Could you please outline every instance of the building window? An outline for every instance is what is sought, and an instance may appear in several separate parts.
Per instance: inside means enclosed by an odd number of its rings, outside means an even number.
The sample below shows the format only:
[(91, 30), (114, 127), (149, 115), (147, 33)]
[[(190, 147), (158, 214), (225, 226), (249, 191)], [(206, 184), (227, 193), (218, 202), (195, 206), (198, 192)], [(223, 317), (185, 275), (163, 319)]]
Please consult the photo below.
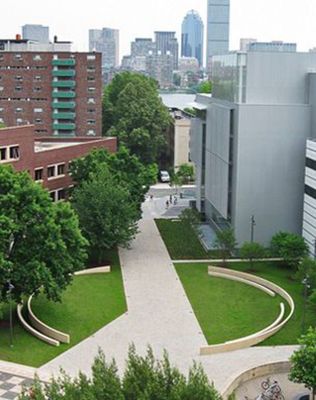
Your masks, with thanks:
[(95, 68), (91, 66), (88, 66), (87, 69), (88, 72), (95, 72)]
[(87, 80), (91, 82), (94, 81), (95, 81), (95, 77), (93, 76), (89, 76), (88, 75)]
[(34, 79), (34, 81), (38, 81), (37, 82), (42, 80), (42, 77), (40, 76), (35, 76)]
[(57, 175), (64, 175), (65, 173), (65, 164), (59, 164), (57, 167)]
[(15, 76), (15, 80), (20, 82), (23, 81), (23, 77), (21, 76)]
[(15, 59), (18, 60), (22, 60), (23, 59), (21, 54), (15, 54)]
[(50, 192), (49, 193), (52, 201), (55, 202), (55, 191), (52, 191)]
[(23, 108), (16, 108), (15, 111), (17, 113), (19, 113), (23, 111)]
[(87, 55), (87, 60), (95, 60), (96, 58), (95, 54), (91, 54)]
[(5, 147), (1, 148), (0, 149), (0, 161), (4, 161), (6, 160), (7, 148)]
[(95, 92), (95, 87), (89, 87), (88, 90), (88, 92)]
[(33, 60), (35, 61), (39, 61), (43, 59), (42, 58), (41, 55), (37, 54), (33, 56)]
[(4, 87), (2, 86), (0, 86), (0, 91), (3, 91), (4, 89)]
[(23, 122), (22, 118), (17, 118), (16, 121), (17, 125), (21, 125)]
[(37, 92), (39, 92), (43, 89), (40, 87), (36, 87), (32, 89), (34, 90), (32, 91)]
[(16, 86), (15, 89), (15, 91), (21, 91), (22, 89), (22, 87), (20, 86)]
[(43, 108), (34, 108), (34, 113), (42, 113), (43, 112)]
[(65, 189), (61, 189), (57, 191), (57, 199), (58, 201), (63, 200), (66, 198), (66, 191)]
[(87, 112), (91, 114), (94, 113), (95, 113), (96, 110), (94, 109), (87, 109)]
[(95, 104), (95, 99), (93, 98), (88, 98), (88, 102), (87, 100), (88, 104)]
[(39, 181), (43, 180), (43, 168), (38, 168), (40, 169), (35, 169), (35, 181)]
[(2, 107), (0, 107), (0, 112), (3, 112), (4, 110), (4, 108)]
[(55, 166), (50, 166), (48, 167), (47, 168), (47, 175), (48, 179), (51, 178), (55, 177)]
[(95, 136), (96, 135), (95, 130), (91, 129), (89, 131), (88, 129), (87, 135), (90, 136)]
[(9, 156), (11, 160), (15, 159), (19, 159), (20, 157), (20, 151), (19, 146), (12, 146), (10, 147), (9, 148)]
[(306, 167), (310, 168), (314, 170), (316, 170), (316, 160), (310, 159), (311, 158), (306, 158)]
[(87, 120), (87, 124), (89, 125), (93, 125), (97, 122), (94, 120)]
[(43, 123), (42, 119), (38, 118), (35, 119), (35, 124), (42, 124)]
[(2, 118), (0, 118), (0, 123), (4, 123), (4, 119)]

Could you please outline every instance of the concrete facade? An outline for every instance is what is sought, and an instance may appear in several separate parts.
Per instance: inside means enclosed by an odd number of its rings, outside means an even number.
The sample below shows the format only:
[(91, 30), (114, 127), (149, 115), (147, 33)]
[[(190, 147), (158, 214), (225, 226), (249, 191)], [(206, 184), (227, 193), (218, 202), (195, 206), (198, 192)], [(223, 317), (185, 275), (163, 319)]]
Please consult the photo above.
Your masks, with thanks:
[(302, 228), (304, 181), (305, 147), (306, 139), (316, 134), (313, 112), (315, 105), (314, 75), (312, 71), (316, 66), (316, 55), (311, 53), (283, 53), (249, 52), (213, 57), (213, 73), (214, 89), (212, 98), (197, 96), (196, 107), (200, 108), (199, 117), (193, 124), (191, 140), (191, 156), (196, 165), (197, 181), (197, 206), (218, 229), (233, 226), (238, 243), (250, 240), (251, 216), (255, 217), (255, 240), (267, 245), (274, 234), (281, 230), (300, 234)]
[(49, 43), (49, 28), (48, 26), (29, 24), (27, 24), (22, 26), (22, 35), (23, 39), (26, 39), (40, 42), (41, 43)]
[(102, 68), (107, 69), (119, 66), (119, 30), (115, 29), (107, 28), (103, 28), (101, 29), (89, 29), (89, 52), (94, 51), (102, 53)]

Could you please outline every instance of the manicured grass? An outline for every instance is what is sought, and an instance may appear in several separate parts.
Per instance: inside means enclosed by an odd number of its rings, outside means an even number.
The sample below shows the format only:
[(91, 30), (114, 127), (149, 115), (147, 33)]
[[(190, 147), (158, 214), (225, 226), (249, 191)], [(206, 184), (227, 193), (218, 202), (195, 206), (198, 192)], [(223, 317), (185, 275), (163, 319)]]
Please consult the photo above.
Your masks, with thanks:
[(175, 260), (189, 259), (202, 259), (219, 258), (219, 252), (216, 250), (206, 251), (204, 249), (192, 228), (189, 224), (181, 221), (173, 221), (166, 219), (156, 219), (155, 221), (169, 253), (171, 258)]
[[(177, 264), (176, 269), (199, 322), (209, 344), (213, 344), (241, 337), (255, 332), (267, 326), (277, 317), (279, 310), (280, 297), (272, 298), (259, 290), (240, 283), (208, 276), (207, 271), (208, 264)], [(297, 338), (301, 335), (303, 307), (302, 284), (292, 279), (292, 271), (276, 263), (262, 263), (255, 263), (256, 274), (277, 284), (286, 290), (293, 298), (296, 308), (292, 319), (277, 333), (260, 345), (288, 345), (297, 343)], [(306, 314), (306, 326), (316, 326), (316, 309), (308, 306)], [(249, 272), (249, 263), (234, 263), (229, 266), (239, 271)]]
[(40, 296), (32, 302), (34, 312), (42, 321), (55, 328), (70, 334), (71, 338), (71, 344), (62, 344), (58, 347), (51, 346), (35, 338), (28, 333), (15, 320), (14, 333), (14, 348), (9, 348), (9, 331), (7, 327), (0, 329), (0, 359), (25, 364), (36, 367), (40, 366), (81, 341), (95, 332), (122, 314), (126, 311), (126, 304), (119, 261), (117, 251), (108, 253), (107, 258), (111, 263), (112, 270), (110, 274), (79, 276), (74, 278), (72, 285), (65, 291), (62, 297), (62, 303), (49, 302), (44, 296)]

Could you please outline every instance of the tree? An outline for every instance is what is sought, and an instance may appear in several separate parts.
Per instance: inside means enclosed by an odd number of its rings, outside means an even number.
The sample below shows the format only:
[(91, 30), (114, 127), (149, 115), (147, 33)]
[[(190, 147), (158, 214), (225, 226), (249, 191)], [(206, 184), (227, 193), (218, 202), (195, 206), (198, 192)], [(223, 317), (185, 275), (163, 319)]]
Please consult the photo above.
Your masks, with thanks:
[(126, 366), (123, 378), (119, 377), (115, 361), (108, 363), (101, 350), (94, 361), (92, 368), (92, 378), (88, 379), (82, 372), (78, 377), (72, 379), (63, 372), (58, 379), (53, 378), (49, 384), (42, 385), (37, 376), (31, 388), (32, 394), (25, 388), (19, 398), (21, 400), (44, 400), (48, 398), (52, 400), (221, 400), (220, 395), (209, 382), (201, 366), (195, 363), (189, 371), (188, 379), (176, 368), (171, 365), (168, 355), (165, 351), (162, 360), (156, 360), (150, 347), (144, 357), (137, 355), (134, 346), (130, 346)]
[(0, 129), (5, 128), (5, 124), (1, 122), (0, 123)]
[(292, 366), (289, 376), (289, 378), (292, 382), (304, 384), (308, 389), (312, 391), (312, 399), (314, 400), (316, 396), (316, 329), (311, 327), (308, 331), (307, 334), (302, 336), (299, 340), (300, 348), (294, 352), (290, 359)]
[(257, 259), (263, 258), (265, 255), (265, 248), (260, 244), (256, 242), (245, 242), (240, 249), (240, 255), (242, 259), (248, 259), (250, 262), (251, 268), (253, 268), (253, 261)]
[(113, 175), (117, 177), (117, 180), (128, 186), (132, 201), (137, 203), (140, 218), (141, 212), (141, 205), (145, 199), (145, 195), (148, 191), (150, 185), (156, 182), (158, 172), (158, 168), (156, 164), (152, 164), (145, 167), (135, 155), (131, 155), (129, 151), (122, 146), (119, 149), (117, 153), (110, 153), (104, 149), (97, 149), (93, 150), (85, 157), (74, 160), (71, 164), (71, 171), (74, 182), (79, 186), (90, 179), (90, 175), (95, 173), (101, 168), (105, 168)]
[(86, 251), (87, 243), (81, 234), (79, 227), (78, 219), (70, 205), (66, 203), (52, 203), (48, 192), (32, 180), (27, 172), (16, 173), (10, 166), (0, 166), (0, 302), (8, 302), (8, 281), (13, 285), (12, 298), (18, 302), (21, 301), (22, 296), (38, 293), (41, 288), (48, 298), (54, 300), (59, 300), (61, 293), (71, 281), (73, 273), (83, 267), (86, 260)]
[(237, 243), (235, 237), (234, 231), (232, 228), (228, 228), (217, 232), (217, 234), (216, 238), (214, 242), (214, 247), (220, 250), (222, 257), (224, 266), (225, 264), (226, 266), (226, 260), (229, 255), (234, 251), (237, 245)]
[(212, 93), (212, 85), (211, 81), (205, 81), (203, 82), (198, 86), (197, 91), (199, 93)]
[(118, 74), (111, 83), (105, 90), (103, 103), (104, 127), (106, 131), (106, 135), (113, 135), (118, 137), (120, 145), (124, 145), (131, 150), (132, 154), (136, 154), (144, 164), (150, 164), (157, 161), (159, 156), (165, 149), (166, 143), (164, 133), (170, 124), (171, 120), (168, 110), (163, 104), (158, 94), (156, 83), (151, 79), (140, 74), (127, 72), (127, 73)]
[(181, 219), (179, 220), (186, 224), (189, 224), (198, 236), (200, 234), (199, 229), (199, 225), (200, 227), (201, 220), (199, 212), (195, 209), (191, 208), (185, 208), (181, 213), (179, 218)]
[(186, 184), (193, 180), (194, 178), (194, 170), (193, 166), (186, 163), (185, 164), (181, 164), (178, 168), (176, 174), (181, 177), (184, 184)]
[(279, 232), (272, 237), (271, 244), (271, 251), (275, 256), (283, 258), (286, 263), (293, 268), (297, 268), (299, 263), (302, 259), (308, 255), (308, 247), (303, 237), (292, 233), (283, 232)]
[(197, 116), (197, 112), (195, 108), (194, 108), (187, 107), (183, 109), (184, 112), (192, 116), (192, 117), (196, 117)]
[(78, 214), (81, 228), (85, 236), (89, 241), (93, 250), (97, 252), (99, 262), (102, 262), (102, 255), (104, 251), (119, 245), (126, 247), (135, 236), (137, 232), (137, 221), (139, 217), (138, 206), (136, 202), (131, 200), (131, 195), (128, 185), (110, 172), (106, 167), (103, 166), (89, 176), (89, 180), (84, 181), (82, 184), (74, 189), (72, 200), (73, 205)]

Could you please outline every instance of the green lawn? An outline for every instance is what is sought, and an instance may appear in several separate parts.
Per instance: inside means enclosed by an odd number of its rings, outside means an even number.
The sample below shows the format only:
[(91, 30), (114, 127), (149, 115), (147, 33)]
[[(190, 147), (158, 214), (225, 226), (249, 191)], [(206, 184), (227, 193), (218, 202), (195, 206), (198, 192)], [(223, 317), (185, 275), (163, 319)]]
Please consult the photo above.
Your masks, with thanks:
[(202, 259), (219, 258), (219, 252), (216, 250), (207, 251), (204, 249), (192, 228), (189, 224), (181, 221), (175, 221), (164, 219), (156, 219), (155, 221), (165, 244), (172, 259), (176, 260), (189, 259)]
[[(199, 322), (209, 344), (213, 344), (241, 337), (255, 332), (267, 326), (277, 317), (279, 310), (280, 297), (273, 298), (255, 288), (236, 282), (208, 276), (207, 271), (208, 264), (194, 263), (196, 264), (177, 264), (176, 269)], [(256, 274), (277, 284), (285, 289), (293, 298), (296, 308), (292, 319), (276, 334), (261, 344), (265, 345), (281, 345), (296, 344), (298, 338), (301, 334), (303, 306), (302, 285), (292, 279), (290, 270), (275, 263), (255, 263)], [(316, 308), (307, 307), (306, 326), (316, 326)], [(229, 267), (242, 271), (249, 272), (249, 263), (232, 263)]]
[(108, 274), (80, 276), (74, 278), (73, 284), (63, 293), (62, 303), (54, 303), (47, 301), (43, 295), (32, 301), (34, 312), (41, 320), (55, 328), (70, 334), (71, 338), (71, 344), (62, 344), (58, 347), (51, 346), (35, 338), (28, 333), (15, 320), (14, 333), (14, 348), (9, 348), (9, 332), (8, 327), (0, 327), (0, 359), (38, 367), (65, 351), (113, 320), (126, 311), (126, 305), (121, 273), (117, 251), (108, 254), (108, 259), (111, 263), (112, 272)]

